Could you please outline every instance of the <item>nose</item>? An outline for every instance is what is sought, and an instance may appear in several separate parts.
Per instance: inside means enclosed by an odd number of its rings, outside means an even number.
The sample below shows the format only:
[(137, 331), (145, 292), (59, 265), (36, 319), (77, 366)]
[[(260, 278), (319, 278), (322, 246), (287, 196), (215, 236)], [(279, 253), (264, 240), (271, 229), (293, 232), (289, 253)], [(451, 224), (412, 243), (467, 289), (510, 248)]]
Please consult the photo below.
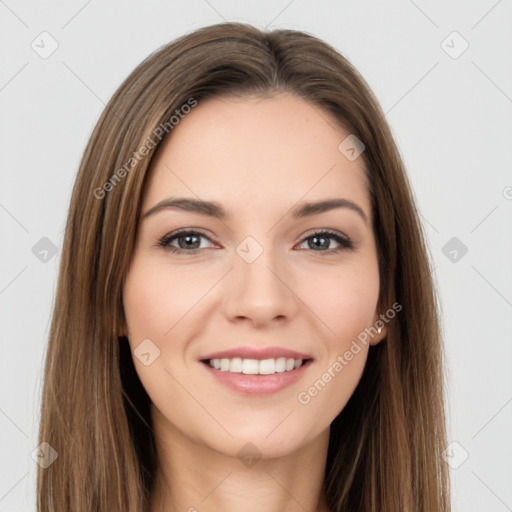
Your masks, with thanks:
[(284, 322), (291, 319), (297, 313), (299, 300), (293, 291), (293, 280), (290, 272), (285, 269), (285, 262), (281, 261), (278, 263), (272, 256), (270, 250), (264, 250), (256, 260), (249, 263), (235, 253), (233, 269), (224, 283), (224, 313), (230, 321), (251, 323), (255, 327), (263, 327), (274, 322)]

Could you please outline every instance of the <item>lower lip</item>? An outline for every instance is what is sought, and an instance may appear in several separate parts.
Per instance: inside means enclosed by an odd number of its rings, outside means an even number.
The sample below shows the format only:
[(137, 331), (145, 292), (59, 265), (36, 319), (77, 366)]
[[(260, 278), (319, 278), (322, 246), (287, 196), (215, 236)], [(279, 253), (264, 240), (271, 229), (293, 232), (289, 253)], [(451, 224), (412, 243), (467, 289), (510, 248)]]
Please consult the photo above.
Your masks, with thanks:
[(309, 360), (300, 367), (300, 368), (288, 371), (278, 372), (271, 375), (254, 375), (239, 373), (232, 373), (228, 371), (222, 371), (212, 368), (208, 363), (200, 362), (218, 382), (229, 388), (242, 394), (251, 395), (269, 395), (284, 389), (300, 380), (313, 360)]

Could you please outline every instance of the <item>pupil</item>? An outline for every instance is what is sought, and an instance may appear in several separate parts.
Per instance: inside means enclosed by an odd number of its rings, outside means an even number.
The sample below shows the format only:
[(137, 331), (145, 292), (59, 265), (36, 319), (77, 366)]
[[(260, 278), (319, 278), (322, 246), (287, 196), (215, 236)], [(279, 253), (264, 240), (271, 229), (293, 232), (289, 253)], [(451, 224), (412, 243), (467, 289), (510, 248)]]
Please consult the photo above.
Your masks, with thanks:
[[(314, 236), (312, 238), (314, 242), (314, 246), (317, 247), (324, 247), (328, 248), (329, 244), (329, 243), (326, 237), (320, 237)], [(322, 240), (327, 243), (320, 244), (316, 243), (320, 240)]]
[[(181, 239), (185, 239), (185, 246), (190, 248), (191, 246), (190, 242), (192, 242), (192, 245), (194, 245), (193, 239), (196, 239), (198, 238), (197, 235), (187, 235), (182, 237), (181, 238)], [(197, 244), (197, 240), (196, 240), (196, 244)], [(197, 247), (192, 247), (195, 248)]]

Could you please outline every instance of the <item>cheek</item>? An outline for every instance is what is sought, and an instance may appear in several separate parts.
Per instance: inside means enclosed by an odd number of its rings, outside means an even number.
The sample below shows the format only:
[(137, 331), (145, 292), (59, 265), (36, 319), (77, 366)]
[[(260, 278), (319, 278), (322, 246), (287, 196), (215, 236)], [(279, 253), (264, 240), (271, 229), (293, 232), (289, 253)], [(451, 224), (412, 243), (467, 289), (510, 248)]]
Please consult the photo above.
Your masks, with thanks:
[(373, 322), (379, 289), (378, 282), (368, 277), (371, 272), (365, 277), (350, 271), (346, 276), (338, 276), (337, 281), (325, 282), (323, 286), (310, 294), (307, 303), (318, 305), (315, 311), (323, 324), (328, 326), (328, 330), (322, 329), (327, 334), (323, 337), (322, 356), (311, 375), (309, 381), (305, 382), (297, 397), (303, 417), (311, 421), (315, 420), (326, 426), (332, 422), (345, 406), (352, 395), (362, 376), (370, 347), (365, 331)]
[(365, 367), (369, 346), (369, 338), (365, 337), (365, 330), (373, 324), (379, 292), (379, 278), (376, 258), (368, 258), (358, 264), (327, 268), (308, 274), (302, 281), (300, 296), (313, 311), (319, 320), (318, 326), (325, 334), (322, 338), (322, 356), (315, 368), (309, 381), (305, 382), (297, 397), (304, 417), (320, 419), (321, 423), (328, 424), (338, 415), (352, 395), (359, 382)]
[[(143, 386), (154, 404), (175, 422), (176, 410), (189, 419), (198, 413), (190, 399), (179, 383), (186, 383), (187, 390), (191, 385), (187, 383), (188, 369), (184, 364), (182, 356), (185, 350), (187, 341), (193, 334), (196, 323), (192, 321), (195, 311), (194, 307), (211, 286), (208, 279), (202, 276), (162, 263), (135, 257), (133, 261), (123, 287), (123, 303), (125, 312), (129, 342), (136, 371)], [(169, 396), (173, 397), (173, 407), (169, 408)], [(143, 354), (150, 353), (148, 360), (144, 361)]]
[(123, 301), (128, 330), (128, 337), (132, 337), (134, 341), (139, 338), (153, 338), (161, 340), (188, 314), (212, 286), (215, 281), (214, 276), (201, 275), (196, 272), (176, 268), (166, 264), (158, 263), (146, 264), (135, 260), (127, 277), (123, 291)]
[(379, 292), (379, 281), (377, 261), (369, 260), (356, 265), (341, 266), (337, 269), (329, 268), (313, 273), (306, 274), (301, 280), (301, 289), (300, 296), (326, 327), (326, 340), (330, 351), (344, 351), (359, 334), (372, 324), (376, 310)]
[[(152, 260), (135, 257), (126, 279), (123, 290), (123, 302), (126, 318), (128, 338), (136, 371), (146, 391), (154, 402), (166, 401), (170, 392), (173, 396), (182, 396), (182, 391), (176, 382), (187, 382), (190, 362), (186, 356), (188, 344), (204, 326), (204, 309), (205, 297), (219, 279), (215, 272), (202, 272)], [(184, 402), (180, 407), (187, 408), (187, 396)], [(142, 356), (147, 353), (151, 355), (144, 360)]]
[(162, 289), (158, 287), (158, 281), (154, 272), (146, 272), (143, 267), (136, 264), (132, 267), (127, 277), (123, 291), (123, 302), (130, 342), (135, 343), (140, 340), (146, 338), (154, 339), (158, 337), (164, 328), (164, 320), (165, 318), (163, 305), (168, 298), (162, 296)]

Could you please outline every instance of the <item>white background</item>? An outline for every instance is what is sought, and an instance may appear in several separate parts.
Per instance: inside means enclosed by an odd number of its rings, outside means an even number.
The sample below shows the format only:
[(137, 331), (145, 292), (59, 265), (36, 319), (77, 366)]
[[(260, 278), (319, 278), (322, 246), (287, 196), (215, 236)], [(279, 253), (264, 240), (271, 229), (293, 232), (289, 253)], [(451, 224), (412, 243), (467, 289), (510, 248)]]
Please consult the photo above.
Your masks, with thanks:
[[(188, 2), (126, 1), (0, 1), (1, 38), (0, 103), (1, 150), (0, 217), (2, 263), (0, 269), (1, 332), (0, 337), (0, 511), (35, 511), (35, 464), (30, 455), (37, 445), (42, 367), (70, 192), (85, 144), (106, 102), (130, 71), (154, 49), (195, 28), (225, 20), (249, 22), (259, 27), (301, 29), (322, 38), (343, 53), (363, 75), (380, 100), (408, 169), (428, 237), (442, 304), (447, 361), (449, 430), (452, 471), (454, 512), (512, 512), (512, 243), (511, 222), (512, 204), (512, 2), (491, 0), (466, 2), (388, 1), (291, 1), (237, 2), (233, 0), (196, 0)], [(45, 263), (31, 249), (45, 236), (57, 247), (57, 253)], [(469, 249), (454, 263), (443, 252), (443, 247), (454, 236)], [(51, 38), (39, 35), (46, 30), (59, 45), (56, 51), (44, 60), (30, 45), (51, 49)], [(470, 47), (453, 59), (464, 47), (464, 39)]]

